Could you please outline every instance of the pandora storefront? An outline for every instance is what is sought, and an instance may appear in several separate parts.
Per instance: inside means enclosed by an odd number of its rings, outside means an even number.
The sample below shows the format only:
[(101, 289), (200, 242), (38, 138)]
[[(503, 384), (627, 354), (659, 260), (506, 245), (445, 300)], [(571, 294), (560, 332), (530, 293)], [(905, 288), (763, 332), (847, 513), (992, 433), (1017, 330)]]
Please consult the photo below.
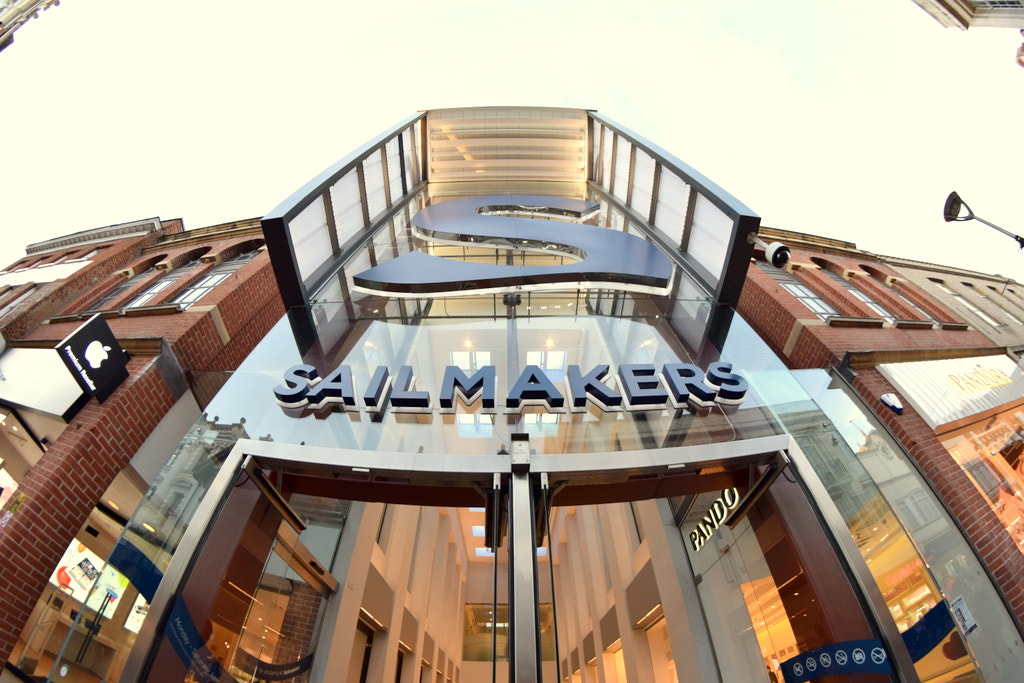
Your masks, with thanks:
[[(287, 314), (232, 375), (196, 377), (224, 385), (133, 516), (107, 567), (131, 584), (121, 602), (146, 606), (127, 661), (96, 676), (150, 681), (608, 681), (1005, 680), (1005, 672), (1024, 665), (1014, 625), (971, 551), (906, 457), (838, 379), (825, 371), (790, 372), (734, 311), (759, 221), (747, 208), (670, 155), (592, 112), (533, 108), (436, 110), (416, 115), (324, 172), (263, 220)], [(210, 424), (231, 425), (239, 439), (212, 438)]]

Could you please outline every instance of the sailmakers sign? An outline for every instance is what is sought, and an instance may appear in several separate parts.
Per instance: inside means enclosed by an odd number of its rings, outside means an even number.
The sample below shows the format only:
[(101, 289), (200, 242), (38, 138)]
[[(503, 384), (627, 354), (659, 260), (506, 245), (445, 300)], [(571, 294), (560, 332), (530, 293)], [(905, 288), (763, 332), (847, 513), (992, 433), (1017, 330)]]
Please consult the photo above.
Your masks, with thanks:
[[(622, 411), (659, 410), (667, 407), (699, 409), (716, 405), (736, 405), (742, 402), (748, 389), (747, 380), (732, 371), (732, 364), (725, 362), (712, 362), (706, 370), (689, 363), (668, 363), (659, 368), (651, 364), (626, 364), (618, 366), (616, 391), (606, 380), (610, 373), (610, 365), (598, 365), (586, 372), (576, 365), (568, 366), (564, 382), (565, 391), (561, 391), (545, 370), (536, 365), (527, 365), (504, 397), (504, 412), (514, 413), (529, 405), (539, 405), (551, 412), (583, 412), (591, 402), (606, 412)], [(414, 389), (413, 367), (403, 365), (393, 379), (387, 366), (378, 366), (364, 386), (356, 388), (351, 366), (341, 365), (322, 377), (314, 366), (304, 364), (291, 367), (284, 374), (284, 383), (273, 390), (277, 402), (283, 409), (309, 411), (325, 409), (356, 411), (362, 407), (374, 413), (390, 408), (399, 412), (430, 412), (434, 404), (430, 391)], [(479, 368), (471, 376), (457, 366), (449, 365), (445, 369), (437, 402), (442, 412), (454, 412), (458, 398), (468, 406), (479, 401), (484, 412), (495, 412), (499, 409), (496, 398), (496, 367), (491, 365)]]

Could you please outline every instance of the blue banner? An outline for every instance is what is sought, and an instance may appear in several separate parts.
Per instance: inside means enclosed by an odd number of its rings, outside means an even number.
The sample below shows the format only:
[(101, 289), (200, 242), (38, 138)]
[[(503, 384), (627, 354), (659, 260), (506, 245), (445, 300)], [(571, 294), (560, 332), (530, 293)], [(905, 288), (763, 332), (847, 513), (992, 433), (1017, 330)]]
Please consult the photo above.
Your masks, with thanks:
[(802, 653), (782, 663), (781, 667), (785, 683), (800, 683), (835, 674), (870, 673), (889, 674), (893, 672), (887, 653), (880, 640), (874, 639), (841, 642), (821, 647)]
[(956, 627), (951, 613), (945, 601), (941, 601), (929, 611), (914, 625), (901, 634), (913, 662), (917, 662), (938, 646)]
[(243, 671), (252, 673), (254, 681), (261, 683), (266, 682), (286, 680), (306, 672), (311, 668), (313, 653), (308, 654), (297, 661), (286, 663), (271, 663), (265, 662), (246, 652), (239, 650), (235, 660), (235, 665)]
[(230, 677), (224, 677), (221, 666), (207, 647), (191, 618), (183, 599), (179, 596), (172, 607), (169, 619), (165, 628), (165, 633), (172, 647), (198, 683), (226, 683), (236, 680)]
[(116, 543), (107, 561), (111, 565), (128, 578), (131, 583), (148, 602), (152, 602), (163, 575), (161, 571), (147, 556), (128, 540), (122, 537)]

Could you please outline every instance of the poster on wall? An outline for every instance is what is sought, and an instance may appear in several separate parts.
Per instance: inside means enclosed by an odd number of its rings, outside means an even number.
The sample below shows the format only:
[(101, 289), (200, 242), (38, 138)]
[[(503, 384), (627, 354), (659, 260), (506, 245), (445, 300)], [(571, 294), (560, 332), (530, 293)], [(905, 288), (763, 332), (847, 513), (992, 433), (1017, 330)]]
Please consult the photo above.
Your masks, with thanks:
[[(128, 585), (128, 579), (112, 568), (103, 571), (105, 563), (99, 556), (88, 549), (85, 544), (75, 539), (68, 547), (49, 580), (57, 588), (80, 603), (86, 602), (86, 607), (103, 613), (105, 617), (110, 618), (116, 610), (118, 604)], [(90, 597), (89, 592), (95, 581), (97, 586)]]
[(125, 620), (124, 628), (133, 633), (138, 634), (149, 610), (149, 603), (142, 595), (138, 595), (133, 605), (131, 610)]

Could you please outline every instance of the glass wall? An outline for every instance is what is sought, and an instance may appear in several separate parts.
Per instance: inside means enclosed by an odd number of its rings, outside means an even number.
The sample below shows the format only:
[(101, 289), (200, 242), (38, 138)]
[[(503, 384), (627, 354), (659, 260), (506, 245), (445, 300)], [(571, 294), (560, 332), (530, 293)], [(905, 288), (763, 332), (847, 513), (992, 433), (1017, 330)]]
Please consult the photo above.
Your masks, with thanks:
[(757, 220), (751, 210), (673, 155), (591, 111), (592, 181), (594, 189), (613, 198), (623, 211), (656, 230), (656, 238), (663, 247), (680, 255), (702, 285), (717, 297), (731, 297), (730, 283), (743, 282), (747, 259), (734, 259), (738, 243), (745, 244), (745, 230), (756, 230)]
[(1024, 553), (1024, 466), (1021, 456), (1024, 451), (1024, 374), (1009, 356), (995, 356), (888, 364), (878, 368), (901, 392), (933, 430), (939, 440), (976, 490), (992, 516), (1004, 529), (1018, 551)]
[(994, 416), (941, 435), (940, 440), (986, 500), (1020, 551), (1024, 553), (1024, 463), (1021, 456), (1024, 451), (1024, 406), (1011, 406)]
[[(1024, 665), (1020, 636), (980, 562), (936, 496), (894, 440), (858, 401), (846, 383), (824, 371), (794, 371), (794, 375), (829, 421), (818, 426), (810, 419), (802, 429), (789, 420), (801, 444), (847, 521), (850, 530), (887, 603), (897, 627), (904, 635), (922, 681), (943, 680), (971, 674), (982, 680), (1005, 680), (1008, 673)], [(945, 623), (943, 638), (914, 640), (924, 628)]]
[[(722, 524), (712, 529), (704, 520), (719, 500), (730, 504), (729, 491), (703, 494), (688, 502), (679, 530), (688, 540), (687, 547), (723, 681), (783, 681), (785, 664), (795, 662), (808, 671), (807, 659), (819, 666), (820, 653), (852, 651), (861, 641), (872, 641), (879, 647), (878, 634), (867, 617), (838, 557), (820, 550), (831, 545), (828, 537), (818, 524), (813, 509), (796, 483), (780, 477), (742, 520), (732, 528)], [(872, 676), (868, 670), (845, 673), (829, 680), (891, 680), (887, 675)], [(735, 506), (738, 492), (730, 500)]]

